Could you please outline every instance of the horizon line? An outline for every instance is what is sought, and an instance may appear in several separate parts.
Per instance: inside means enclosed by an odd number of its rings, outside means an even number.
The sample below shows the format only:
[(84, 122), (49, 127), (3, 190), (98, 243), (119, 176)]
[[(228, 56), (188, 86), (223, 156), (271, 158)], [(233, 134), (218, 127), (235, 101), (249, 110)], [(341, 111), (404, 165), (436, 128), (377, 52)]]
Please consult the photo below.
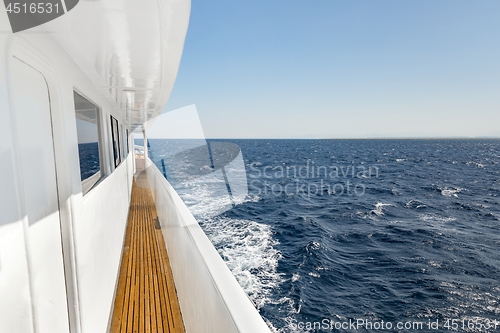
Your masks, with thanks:
[(148, 139), (180, 139), (199, 140), (203, 139), (216, 140), (230, 140), (234, 139), (241, 140), (479, 140), (490, 139), (499, 140), (500, 136), (468, 137), (460, 137), (455, 137), (350, 137), (328, 138), (312, 138), (308, 137), (298, 138), (282, 137), (278, 138), (274, 137), (257, 137), (253, 138), (245, 137), (217, 137), (195, 138), (168, 138), (148, 137)]

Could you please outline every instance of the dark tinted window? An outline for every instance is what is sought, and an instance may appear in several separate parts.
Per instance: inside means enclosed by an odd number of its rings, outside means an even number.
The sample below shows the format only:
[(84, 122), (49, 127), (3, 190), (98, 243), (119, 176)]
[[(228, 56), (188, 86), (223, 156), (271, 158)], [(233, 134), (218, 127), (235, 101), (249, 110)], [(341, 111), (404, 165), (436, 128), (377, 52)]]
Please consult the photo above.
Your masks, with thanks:
[(111, 118), (111, 128), (112, 132), (113, 148), (114, 155), (115, 167), (116, 167), (120, 164), (121, 160), (120, 153), (119, 129), (118, 122), (112, 115)]
[(129, 149), (129, 139), (130, 141), (129, 136), (130, 136), (129, 131), (130, 130), (126, 129), (126, 141), (125, 139), (126, 147), (126, 153), (128, 154), (130, 150)]

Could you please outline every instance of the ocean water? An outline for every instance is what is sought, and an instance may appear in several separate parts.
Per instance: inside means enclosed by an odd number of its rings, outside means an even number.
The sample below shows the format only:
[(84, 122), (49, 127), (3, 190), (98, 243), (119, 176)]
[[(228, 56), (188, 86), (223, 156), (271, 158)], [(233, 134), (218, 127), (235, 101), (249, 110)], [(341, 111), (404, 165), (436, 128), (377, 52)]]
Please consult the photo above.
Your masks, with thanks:
[(78, 144), (79, 157), (80, 163), (80, 173), (82, 181), (90, 177), (96, 173), (100, 170), (99, 153), (99, 147), (97, 142), (90, 143)]
[[(239, 282), (274, 332), (371, 332), (376, 330), (434, 332), (438, 331), (491, 332), (500, 330), (500, 140), (208, 140), (230, 142), (240, 146), (247, 178), (248, 194), (233, 196), (229, 206), (213, 192), (217, 181), (208, 177), (170, 180), (193, 213)], [(151, 140), (150, 153), (159, 167), (170, 146), (164, 140)], [(362, 324), (354, 329), (348, 322)]]

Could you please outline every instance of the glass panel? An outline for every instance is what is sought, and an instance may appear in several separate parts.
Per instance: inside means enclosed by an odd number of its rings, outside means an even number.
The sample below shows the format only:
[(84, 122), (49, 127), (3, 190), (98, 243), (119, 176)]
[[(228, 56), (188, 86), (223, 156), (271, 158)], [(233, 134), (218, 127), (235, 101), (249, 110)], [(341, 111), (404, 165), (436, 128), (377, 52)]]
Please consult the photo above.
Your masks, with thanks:
[(116, 168), (120, 163), (121, 162), (120, 155), (119, 132), (119, 130), (118, 122), (112, 115), (111, 117), (112, 138), (113, 140), (113, 150), (114, 154), (115, 166)]
[(74, 91), (74, 96), (76, 119), (80, 165), (80, 172), (82, 181), (92, 176), (100, 171), (99, 141), (98, 122), (98, 107), (82, 96), (75, 92)]
[(129, 144), (130, 136), (129, 131), (130, 130), (126, 129), (126, 141), (125, 139), (126, 145), (126, 152), (128, 156), (129, 150), (130, 152), (129, 148)]

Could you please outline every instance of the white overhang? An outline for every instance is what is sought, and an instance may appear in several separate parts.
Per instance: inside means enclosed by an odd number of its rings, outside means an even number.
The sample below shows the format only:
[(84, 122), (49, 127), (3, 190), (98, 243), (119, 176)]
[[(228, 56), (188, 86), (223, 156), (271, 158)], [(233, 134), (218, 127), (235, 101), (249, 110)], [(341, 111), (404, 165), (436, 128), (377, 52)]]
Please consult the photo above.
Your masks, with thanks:
[(103, 94), (124, 116), (125, 121), (133, 127), (159, 115), (166, 103), (173, 87), (179, 66), (190, 15), (190, 0), (103, 0), (99, 1), (80, 1), (77, 6), (64, 15), (43, 25), (46, 29)]

